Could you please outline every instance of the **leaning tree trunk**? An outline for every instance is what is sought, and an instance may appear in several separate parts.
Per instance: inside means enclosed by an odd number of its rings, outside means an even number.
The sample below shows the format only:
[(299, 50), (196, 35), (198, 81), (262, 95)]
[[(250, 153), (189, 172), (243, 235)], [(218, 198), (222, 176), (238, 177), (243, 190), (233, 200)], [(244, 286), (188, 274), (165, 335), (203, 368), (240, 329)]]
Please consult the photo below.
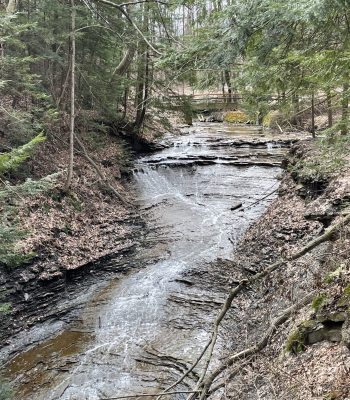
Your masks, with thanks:
[(73, 174), (74, 156), (74, 142), (75, 120), (75, 74), (76, 42), (75, 31), (76, 13), (74, 0), (71, 0), (71, 96), (70, 100), (71, 104), (70, 117), (70, 124), (69, 147), (69, 160), (67, 177), (65, 185), (65, 190), (68, 191), (71, 185), (72, 178)]
[(123, 75), (127, 72), (136, 52), (136, 48), (135, 44), (132, 43), (125, 52), (123, 57), (119, 64), (116, 67), (112, 74), (112, 78), (116, 75), (120, 75), (119, 76)]

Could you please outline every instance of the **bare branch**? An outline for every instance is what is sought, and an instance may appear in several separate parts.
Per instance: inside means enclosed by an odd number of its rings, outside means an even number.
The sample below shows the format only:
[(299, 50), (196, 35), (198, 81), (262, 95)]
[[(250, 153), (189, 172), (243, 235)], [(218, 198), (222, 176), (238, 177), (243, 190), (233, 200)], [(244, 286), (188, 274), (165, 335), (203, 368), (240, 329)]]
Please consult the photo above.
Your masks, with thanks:
[(108, 0), (96, 0), (101, 3), (115, 8), (119, 10), (125, 17), (129, 23), (139, 34), (145, 42), (156, 54), (161, 55), (161, 54), (149, 41), (135, 22), (131, 18), (128, 12), (120, 5)]
[(283, 311), (281, 315), (274, 320), (268, 329), (261, 341), (248, 348), (245, 349), (229, 357), (224, 364), (223, 364), (211, 373), (205, 380), (201, 386), (202, 388), (201, 393), (200, 400), (204, 400), (207, 396), (209, 390), (213, 382), (219, 375), (236, 361), (253, 355), (261, 351), (268, 343), (271, 337), (275, 332), (277, 328), (285, 322), (295, 312), (311, 302), (316, 292), (312, 292), (307, 295), (299, 302), (295, 304)]
[(183, 394), (190, 394), (197, 393), (194, 391), (177, 391), (175, 392), (168, 392), (157, 394), (139, 394), (122, 396), (103, 398), (100, 400), (114, 400), (125, 399), (143, 397), (161, 397), (170, 395)]
[(139, 1), (135, 1), (127, 2), (119, 4), (120, 7), (123, 7), (131, 5), (135, 5), (145, 3), (155, 3), (165, 5), (170, 5), (169, 3), (157, 0), (137, 0)]

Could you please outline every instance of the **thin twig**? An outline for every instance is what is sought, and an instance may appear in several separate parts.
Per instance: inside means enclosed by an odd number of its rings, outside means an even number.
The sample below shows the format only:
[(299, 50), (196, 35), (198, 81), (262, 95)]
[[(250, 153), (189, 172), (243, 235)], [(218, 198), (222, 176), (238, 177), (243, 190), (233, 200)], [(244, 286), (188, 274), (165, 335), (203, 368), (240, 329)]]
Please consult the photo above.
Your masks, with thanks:
[(130, 5), (134, 5), (146, 3), (155, 3), (165, 5), (170, 5), (170, 3), (165, 2), (157, 0), (136, 0), (138, 1), (134, 1), (122, 3), (119, 4), (120, 7), (125, 7)]
[(105, 398), (100, 399), (102, 400), (113, 400), (124, 399), (142, 397), (161, 397), (170, 395), (183, 394), (190, 394), (197, 393), (194, 391), (178, 391), (174, 392), (166, 392), (158, 394), (140, 394), (121, 396), (111, 397)]

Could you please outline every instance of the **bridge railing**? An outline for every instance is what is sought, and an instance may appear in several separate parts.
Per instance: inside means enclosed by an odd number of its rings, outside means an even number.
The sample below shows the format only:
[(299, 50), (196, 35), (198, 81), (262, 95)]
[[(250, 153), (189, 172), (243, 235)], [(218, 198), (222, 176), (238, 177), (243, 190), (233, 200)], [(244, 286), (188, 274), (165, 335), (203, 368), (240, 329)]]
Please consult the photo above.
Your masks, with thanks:
[[(187, 98), (192, 104), (197, 105), (202, 104), (223, 103), (227, 104), (228, 103), (236, 103), (242, 99), (242, 97), (236, 94), (230, 94), (232, 95), (220, 93), (209, 93), (207, 94), (198, 94), (190, 95), (186, 96)], [(172, 102), (178, 102), (181, 95), (178, 96), (174, 95), (167, 98)]]
[(237, 103), (240, 99), (241, 101), (242, 97), (238, 95), (234, 94), (228, 95), (230, 94), (214, 93), (208, 93), (210, 94), (202, 95), (204, 94), (190, 96), (191, 102), (195, 104), (202, 103)]

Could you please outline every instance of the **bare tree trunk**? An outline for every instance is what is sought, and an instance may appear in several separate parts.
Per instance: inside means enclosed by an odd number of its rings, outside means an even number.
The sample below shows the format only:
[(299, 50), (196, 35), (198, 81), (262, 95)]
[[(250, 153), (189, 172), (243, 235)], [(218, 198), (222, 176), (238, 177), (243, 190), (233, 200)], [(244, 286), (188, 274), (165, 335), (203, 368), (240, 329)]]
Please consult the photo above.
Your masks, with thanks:
[(328, 122), (328, 126), (329, 128), (333, 126), (333, 120), (332, 103), (332, 97), (330, 91), (327, 91), (327, 106)]
[(315, 104), (314, 93), (313, 91), (311, 98), (311, 129), (312, 137), (315, 138)]
[(225, 70), (224, 73), (225, 81), (228, 88), (228, 103), (231, 103), (232, 101), (232, 87), (231, 83), (230, 74), (229, 70)]
[(349, 85), (348, 81), (343, 84), (342, 103), (342, 109), (341, 128), (341, 134), (343, 135), (347, 135), (348, 131), (348, 112), (349, 100), (348, 95)]
[(76, 19), (75, 0), (71, 0), (71, 99), (70, 126), (69, 149), (69, 161), (67, 178), (65, 186), (65, 190), (68, 191), (71, 185), (72, 178), (73, 174), (74, 156), (74, 142), (75, 120), (75, 67), (76, 49), (75, 26)]
[(16, 0), (9, 0), (8, 4), (6, 8), (6, 13), (10, 14), (15, 13), (16, 9)]
[(292, 100), (294, 115), (291, 120), (291, 123), (296, 126), (300, 126), (301, 124), (301, 117), (299, 116), (300, 106), (299, 101), (299, 97), (296, 93), (292, 96)]
[(138, 130), (140, 130), (143, 124), (145, 118), (149, 93), (149, 52), (147, 51), (145, 55), (145, 59), (143, 75), (142, 92), (142, 96), (140, 96), (141, 102), (139, 105), (135, 126), (138, 132)]
[[(6, 7), (6, 9), (5, 10), (7, 14), (12, 14), (16, 12), (16, 0), (9, 0), (9, 1), (6, 6), (6, 2), (5, 1), (4, 5), (1, 4), (2, 7), (0, 9)], [(3, 58), (5, 57), (5, 44), (2, 42), (0, 42), (0, 57)]]
[[(124, 90), (123, 97), (123, 118), (124, 120), (127, 114), (128, 101), (129, 95), (129, 88), (127, 85)], [(130, 72), (128, 71), (127, 71), (126, 75), (128, 79), (129, 77)]]
[(137, 130), (141, 124), (141, 117), (143, 105), (143, 99), (145, 74), (145, 62), (144, 45), (140, 41), (138, 52), (138, 64), (139, 62), (137, 73), (137, 80), (135, 98), (135, 105), (136, 111), (135, 126)]
[[(148, 45), (141, 42), (139, 50), (140, 58), (140, 62), (138, 72), (138, 92), (136, 96), (137, 108), (137, 112), (135, 124), (135, 129), (137, 133), (140, 130), (143, 124), (146, 113), (147, 102), (148, 98), (149, 84), (149, 57)], [(143, 32), (149, 32), (149, 7), (147, 3), (143, 3)]]
[(225, 101), (225, 83), (224, 74), (221, 70), (221, 80), (222, 92), (223, 98)]

